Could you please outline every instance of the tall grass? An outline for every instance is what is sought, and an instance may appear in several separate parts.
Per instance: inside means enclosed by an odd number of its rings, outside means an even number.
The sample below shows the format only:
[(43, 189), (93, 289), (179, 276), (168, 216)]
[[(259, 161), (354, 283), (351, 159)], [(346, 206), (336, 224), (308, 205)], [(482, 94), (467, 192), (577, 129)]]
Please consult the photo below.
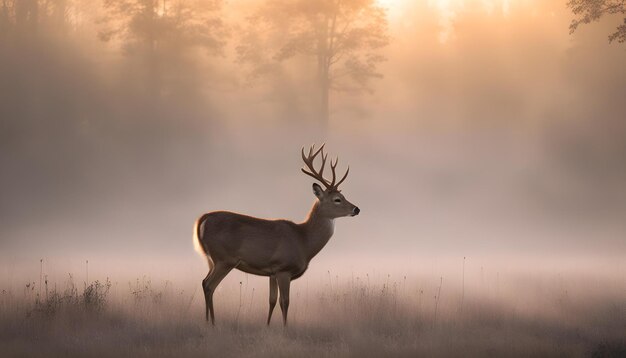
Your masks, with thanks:
[[(228, 277), (215, 294), (217, 326), (213, 328), (204, 321), (204, 300), (198, 287), (142, 277), (127, 281), (97, 280), (86, 282), (82, 290), (78, 288), (72, 275), (68, 274), (63, 282), (49, 282), (45, 274), (41, 275), (46, 294), (39, 295), (35, 282), (24, 282), (21, 289), (3, 288), (0, 292), (0, 351), (3, 356), (238, 356), (587, 356), (622, 356), (626, 351), (626, 291), (602, 281), (572, 277), (501, 276), (499, 272), (491, 281), (484, 278), (481, 268), (481, 279), (474, 282), (463, 279), (455, 286), (453, 280), (448, 280), (443, 290), (443, 276), (393, 276), (389, 274), (347, 274), (328, 271), (321, 277), (306, 277), (295, 282), (292, 290), (289, 328), (283, 331), (279, 318), (269, 327), (265, 327), (268, 301), (267, 279)], [(433, 305), (427, 304), (428, 297), (434, 298)], [(495, 286), (495, 293), (487, 289), (488, 285)]]

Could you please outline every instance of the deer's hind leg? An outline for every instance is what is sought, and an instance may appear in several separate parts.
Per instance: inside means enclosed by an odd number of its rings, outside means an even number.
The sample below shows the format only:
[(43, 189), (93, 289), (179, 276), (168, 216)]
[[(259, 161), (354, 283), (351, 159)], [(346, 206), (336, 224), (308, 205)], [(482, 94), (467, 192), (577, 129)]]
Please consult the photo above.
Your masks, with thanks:
[(208, 322), (209, 316), (210, 315), (212, 325), (215, 325), (214, 311), (213, 304), (213, 294), (215, 290), (219, 284), (223, 279), (233, 268), (233, 266), (217, 262), (212, 268), (208, 274), (202, 282), (205, 297), (206, 309), (205, 317)]
[(280, 292), (280, 307), (282, 312), (283, 320), (283, 324), (286, 328), (287, 324), (287, 318), (289, 303), (289, 296), (291, 277), (290, 273), (280, 273), (276, 275), (276, 279)]

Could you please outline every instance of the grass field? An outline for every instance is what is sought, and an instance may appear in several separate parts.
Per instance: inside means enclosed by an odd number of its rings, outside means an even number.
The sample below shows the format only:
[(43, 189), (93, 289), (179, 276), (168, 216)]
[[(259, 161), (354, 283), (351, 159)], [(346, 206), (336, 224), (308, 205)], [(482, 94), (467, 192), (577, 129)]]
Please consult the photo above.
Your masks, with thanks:
[(265, 279), (236, 274), (226, 279), (215, 295), (217, 326), (212, 328), (204, 320), (204, 304), (199, 283), (178, 284), (163, 280), (140, 279), (113, 281), (105, 278), (85, 284), (68, 275), (58, 282), (50, 282), (43, 276), (27, 283), (0, 287), (0, 350), (2, 357), (19, 356), (130, 356), (137, 357), (174, 356), (178, 357), (211, 356), (242, 357), (347, 356), (362, 357), (401, 356), (498, 357), (563, 356), (626, 357), (626, 282), (618, 275), (543, 274), (469, 275), (460, 282), (441, 276), (414, 274), (404, 276), (380, 274), (335, 274), (328, 271), (295, 282), (292, 294), (288, 329), (282, 328), (278, 306), (270, 328), (265, 325), (268, 291)]

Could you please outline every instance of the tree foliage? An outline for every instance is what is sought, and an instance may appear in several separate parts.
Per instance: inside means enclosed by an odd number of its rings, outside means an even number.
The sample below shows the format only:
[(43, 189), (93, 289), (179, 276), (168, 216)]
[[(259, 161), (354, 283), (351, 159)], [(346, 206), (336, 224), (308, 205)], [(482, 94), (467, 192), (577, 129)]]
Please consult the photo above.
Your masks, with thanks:
[[(186, 89), (198, 87), (198, 72), (192, 59), (193, 50), (202, 50), (212, 55), (221, 54), (228, 35), (227, 28), (220, 16), (222, 0), (104, 0), (105, 15), (99, 21), (102, 27), (98, 37), (103, 41), (116, 41), (121, 44), (127, 55), (134, 57), (143, 63), (141, 70), (137, 75), (144, 78), (140, 80), (152, 98), (156, 99), (167, 93), (180, 93), (175, 87), (180, 87), (181, 81), (187, 81)], [(180, 75), (185, 72), (188, 76), (183, 80)], [(187, 71), (180, 71), (184, 67)]]
[[(567, 4), (572, 10), (572, 11), (577, 17), (570, 23), (570, 33), (576, 31), (579, 26), (583, 24), (587, 24), (598, 20), (605, 15), (617, 14), (626, 15), (626, 0), (569, 0)], [(624, 17), (622, 24), (618, 26), (615, 32), (609, 35), (609, 41), (612, 42), (616, 40), (621, 43), (626, 42), (626, 17)]]
[(147, 44), (151, 46), (157, 46), (158, 44), (175, 43), (181, 46), (191, 47), (198, 46), (214, 52), (219, 52), (223, 48), (227, 34), (226, 28), (219, 16), (221, 5), (221, 0), (195, 0), (191, 1), (177, 0), (104, 0), (104, 7), (107, 14), (99, 21), (106, 26), (99, 32), (99, 38), (104, 41), (108, 41), (117, 38), (125, 42), (129, 48), (139, 44)]
[(323, 117), (328, 117), (328, 98), (330, 90), (357, 92), (369, 89), (370, 80), (382, 77), (377, 67), (385, 59), (378, 51), (389, 43), (386, 13), (374, 0), (270, 0), (257, 10), (249, 19), (249, 23), (242, 35), (242, 40), (237, 49), (239, 61), (251, 65), (253, 78), (275, 71), (279, 63), (301, 55), (314, 59), (316, 75), (320, 92), (320, 104)]
[(64, 31), (70, 24), (70, 13), (76, 14), (80, 11), (77, 8), (77, 0), (0, 0), (0, 31), (7, 32), (15, 29), (22, 34), (27, 33), (35, 33), (41, 26), (45, 27), (46, 32), (53, 31)]

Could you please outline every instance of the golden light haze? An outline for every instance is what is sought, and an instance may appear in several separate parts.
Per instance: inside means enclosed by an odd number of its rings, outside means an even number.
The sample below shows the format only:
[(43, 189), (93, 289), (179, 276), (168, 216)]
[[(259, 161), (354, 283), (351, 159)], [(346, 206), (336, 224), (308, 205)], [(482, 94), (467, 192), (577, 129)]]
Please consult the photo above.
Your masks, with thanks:
[[(626, 32), (616, 32), (624, 14), (606, 15), (569, 33), (573, 18), (586, 20), (577, 0), (0, 0), (0, 351), (6, 356), (233, 356), (479, 356), (624, 356), (626, 351), (626, 47)], [(360, 209), (358, 216), (334, 219), (333, 236), (290, 288), (289, 329), (283, 330), (277, 319), (267, 328), (269, 278), (232, 271), (215, 291), (217, 329), (207, 327), (202, 282), (208, 271), (207, 260), (193, 252), (193, 223), (207, 212), (225, 210), (266, 219), (281, 218), (302, 223), (315, 201), (312, 178), (302, 173), (301, 147), (325, 143), (325, 150), (340, 157), (337, 173), (351, 170), (341, 189), (345, 199)], [(246, 251), (252, 259), (263, 250), (267, 255), (255, 265), (274, 275), (277, 249), (266, 242)], [(241, 265), (241, 254), (231, 252), (227, 264)], [(269, 225), (263, 236), (271, 239), (275, 226)], [(260, 237), (251, 223), (246, 235)]]
[(454, 37), (455, 25), (455, 20), (460, 13), (467, 12), (483, 12), (488, 15), (495, 16), (502, 15), (506, 16), (510, 15), (511, 7), (512, 3), (516, 5), (521, 5), (525, 7), (531, 6), (537, 8), (534, 3), (541, 3), (534, 0), (425, 0), (421, 1), (399, 0), (376, 0), (379, 4), (388, 10), (391, 28), (399, 28), (415, 26), (415, 22), (407, 14), (413, 10), (422, 7), (424, 3), (431, 9), (434, 10), (440, 29), (438, 36), (440, 43), (444, 44)]
[[(0, 51), (3, 133), (1, 185), (11, 189), (0, 207), (2, 255), (18, 261), (24, 257), (69, 255), (82, 258), (113, 253), (189, 259), (194, 257), (189, 232), (199, 213), (221, 208), (261, 216), (301, 220), (311, 205), (310, 181), (300, 174), (299, 148), (324, 141), (351, 166), (351, 177), (344, 190), (363, 211), (357, 220), (337, 222), (337, 233), (323, 254), (330, 258), (351, 255), (449, 256), (542, 254), (558, 250), (560, 255), (624, 256), (623, 223), (626, 175), (624, 168), (626, 55), (623, 46), (608, 43), (607, 36), (621, 19), (609, 17), (568, 34), (572, 15), (561, 0), (481, 1), (377, 1), (387, 9), (388, 43), (376, 37), (378, 47), (363, 50), (361, 66), (374, 57), (378, 61), (364, 72), (368, 80), (330, 89), (328, 124), (320, 129), (317, 113), (318, 83), (317, 60), (302, 47), (293, 53), (278, 47), (287, 36), (310, 25), (277, 12), (263, 33), (250, 24), (263, 6), (277, 2), (249, 0), (224, 3), (209, 1), (158, 3), (151, 21), (141, 22), (142, 6), (129, 10), (88, 1), (67, 2), (66, 17), (56, 18), (55, 7), (41, 8), (37, 26), (20, 28), (13, 22), (3, 34)], [(246, 42), (263, 46), (242, 47)]]

